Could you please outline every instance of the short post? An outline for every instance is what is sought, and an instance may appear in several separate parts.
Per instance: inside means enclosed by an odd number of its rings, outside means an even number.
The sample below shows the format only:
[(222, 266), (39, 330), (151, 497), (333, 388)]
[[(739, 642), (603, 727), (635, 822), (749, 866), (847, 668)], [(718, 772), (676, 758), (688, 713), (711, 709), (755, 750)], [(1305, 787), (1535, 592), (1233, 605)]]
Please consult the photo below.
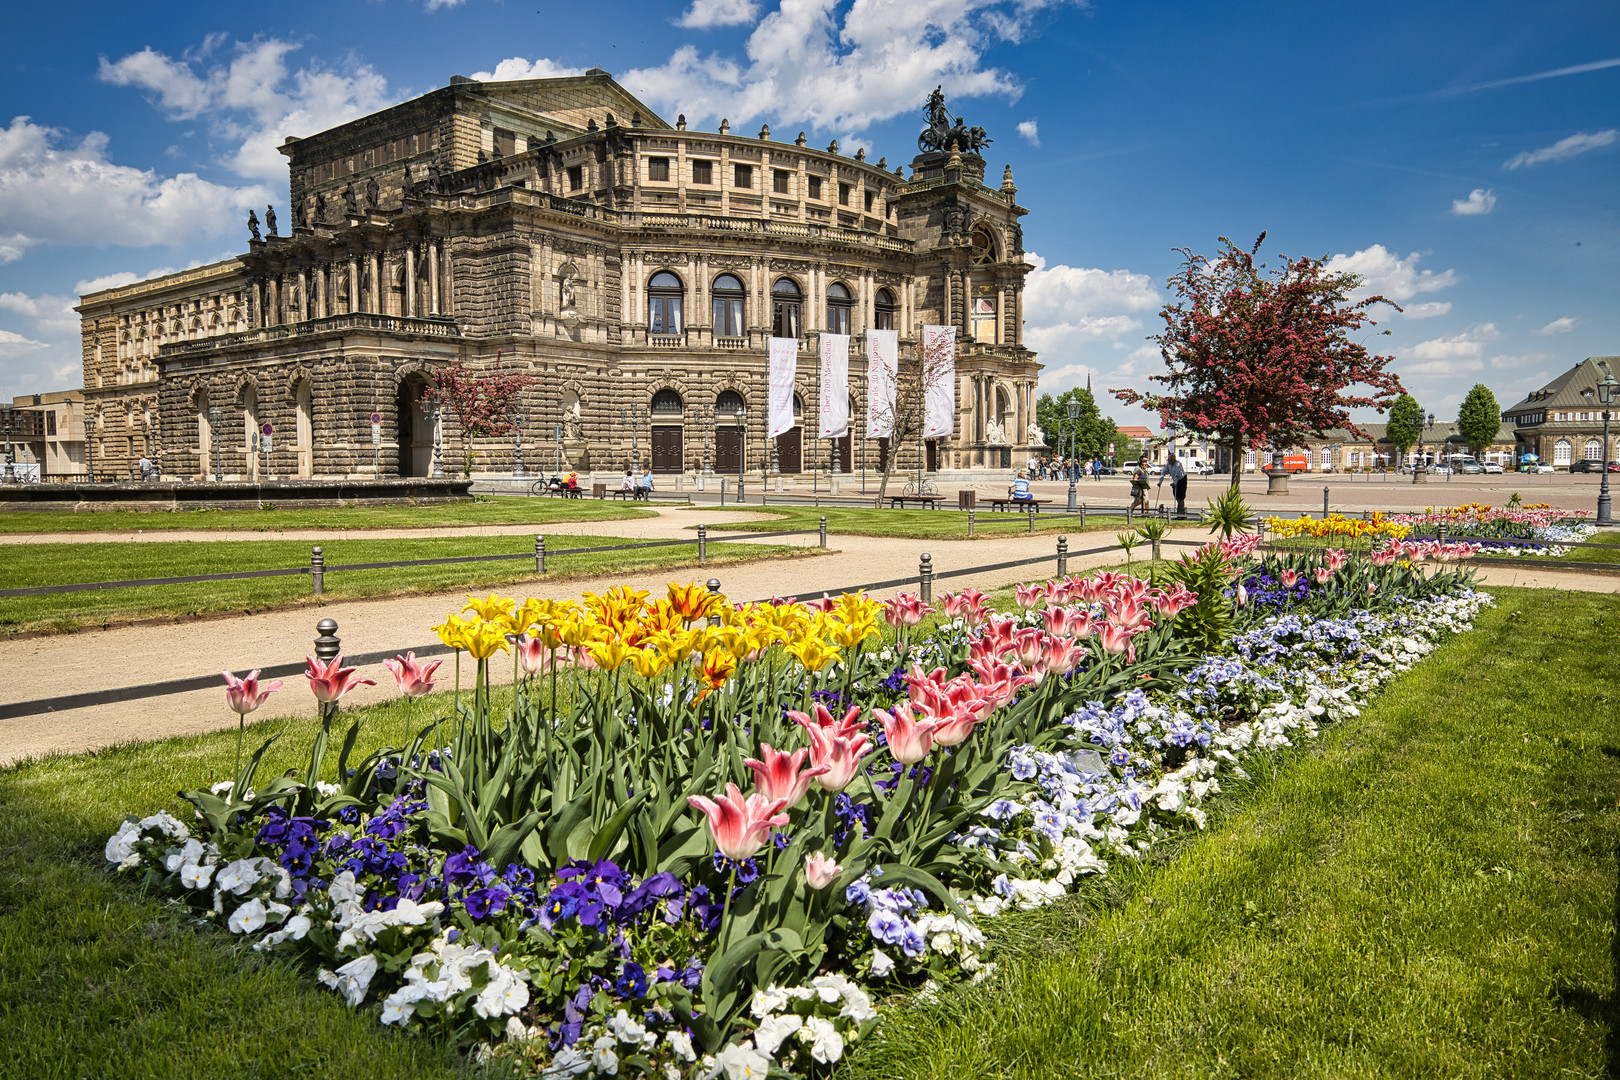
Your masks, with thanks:
[(1151, 546), (1151, 552), (1152, 562), (1157, 563), (1161, 558), (1161, 541), (1157, 536), (1150, 540)]
[(535, 573), (542, 576), (546, 571), (545, 561), (546, 559), (545, 544), (543, 535), (536, 535), (534, 552), (535, 556)]
[(324, 555), (321, 547), (315, 545), (311, 552), (311, 570), (313, 594), (321, 596), (324, 592)]
[(720, 477), (720, 506), (725, 507), (726, 477)]
[(1057, 576), (1062, 577), (1067, 576), (1068, 552), (1068, 544), (1066, 536), (1060, 536), (1057, 540)]
[(1125, 512), (1126, 516), (1127, 526), (1131, 526), (1133, 522), (1133, 511), (1132, 506), (1128, 504)]
[(973, 538), (975, 534), (975, 510), (970, 507), (967, 511), (967, 538)]
[(1027, 533), (1032, 536), (1034, 532), (1035, 511), (1033, 506), (1026, 511), (1027, 523)]
[(1086, 516), (1087, 510), (1086, 505), (1082, 502), (1079, 507), (1080, 523), (1082, 529), (1086, 529)]
[[(720, 592), (720, 581), (716, 578), (709, 578), (706, 584), (706, 587), (709, 594), (717, 596)], [(709, 617), (708, 622), (710, 626), (719, 626), (721, 623), (721, 616), (716, 612)]]
[(1325, 520), (1329, 515), (1329, 487), (1324, 484), (1323, 493), (1323, 514)]
[(931, 555), (925, 552), (920, 556), (919, 573), (920, 597), (923, 603), (931, 603), (933, 595), (933, 571)]
[[(341, 655), (341, 641), (337, 635), (338, 625), (332, 618), (324, 618), (318, 622), (316, 627), (318, 635), (313, 644), (316, 659), (328, 665)], [(337, 715), (338, 703), (333, 701), (320, 704), (319, 711), (323, 722), (328, 722)]]
[(828, 530), (827, 519), (825, 515), (821, 515), (819, 522), (819, 547), (826, 550), (827, 544), (827, 538)]
[(736, 496), (735, 500), (737, 504), (742, 504), (745, 502), (744, 491), (744, 481), (739, 477), (736, 488)]
[(706, 550), (707, 544), (706, 525), (700, 523), (697, 527), (697, 544), (698, 561), (701, 566), (706, 562)]

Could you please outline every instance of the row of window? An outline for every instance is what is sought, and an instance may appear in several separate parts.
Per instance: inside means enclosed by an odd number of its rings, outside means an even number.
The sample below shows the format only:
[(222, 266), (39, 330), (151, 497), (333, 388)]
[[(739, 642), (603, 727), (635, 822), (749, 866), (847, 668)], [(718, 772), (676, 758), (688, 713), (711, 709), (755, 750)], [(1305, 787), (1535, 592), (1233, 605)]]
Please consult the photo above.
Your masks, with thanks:
[[(1553, 465), (1569, 465), (1573, 458), (1573, 444), (1568, 440), (1561, 439), (1554, 444)], [(1587, 461), (1599, 461), (1604, 460), (1602, 440), (1594, 437), (1587, 440), (1583, 447), (1583, 459)], [(1616, 455), (1620, 457), (1620, 441), (1616, 443)]]
[[(686, 404), (680, 393), (674, 389), (666, 388), (656, 392), (651, 400), (650, 413), (654, 418), (683, 416)], [(734, 423), (733, 417), (745, 411), (745, 401), (741, 394), (733, 390), (726, 390), (717, 395), (713, 410), (716, 424)], [(801, 396), (795, 392), (793, 399), (793, 412), (795, 417), (803, 416), (804, 402)], [(855, 410), (855, 399), (849, 397), (851, 412)]]
[[(684, 285), (679, 276), (665, 269), (654, 274), (648, 284), (648, 330), (654, 335), (677, 335), (683, 332)], [(745, 332), (744, 313), (745, 289), (740, 279), (733, 274), (720, 274), (711, 285), (713, 333), (720, 337), (743, 337)], [(773, 336), (798, 338), (802, 335), (801, 320), (803, 297), (799, 284), (784, 276), (771, 287)], [(827, 333), (852, 334), (853, 295), (845, 284), (834, 282), (827, 289)], [(894, 329), (897, 306), (894, 296), (888, 289), (879, 289), (874, 299), (874, 329)]]
[[(714, 186), (714, 161), (695, 159), (689, 162), (692, 174), (692, 185)], [(648, 157), (648, 181), (669, 182), (671, 175), (671, 160), (667, 157)], [(754, 182), (754, 165), (733, 162), (732, 187), (739, 189), (752, 190)], [(772, 189), (774, 194), (791, 195), (793, 172), (789, 170), (772, 169)], [(811, 175), (806, 178), (807, 187), (806, 198), (817, 202), (822, 199), (823, 177)], [(837, 182), (838, 205), (849, 207), (854, 190), (850, 183)], [(873, 213), (877, 193), (863, 191), (865, 213)]]

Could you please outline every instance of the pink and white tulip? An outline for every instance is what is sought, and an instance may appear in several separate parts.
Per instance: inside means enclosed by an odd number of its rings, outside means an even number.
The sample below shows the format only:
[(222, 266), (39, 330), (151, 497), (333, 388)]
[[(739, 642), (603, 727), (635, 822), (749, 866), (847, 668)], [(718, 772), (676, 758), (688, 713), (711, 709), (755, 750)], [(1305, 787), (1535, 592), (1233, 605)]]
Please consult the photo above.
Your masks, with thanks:
[(744, 798), (736, 784), (728, 783), (724, 794), (713, 800), (702, 796), (688, 796), (688, 804), (705, 813), (717, 848), (721, 854), (735, 861), (747, 859), (758, 853), (768, 842), (772, 829), (788, 824), (789, 816), (781, 812), (786, 803), (756, 793)]
[(795, 806), (802, 800), (813, 780), (832, 771), (830, 766), (825, 764), (801, 771), (801, 767), (810, 750), (802, 749), (789, 753), (774, 750), (770, 745), (761, 743), (762, 760), (747, 758), (743, 763), (754, 772), (757, 792), (769, 799), (781, 800), (785, 807)]
[(374, 680), (358, 678), (358, 668), (342, 668), (342, 655), (337, 655), (329, 664), (312, 657), (306, 656), (307, 667), (306, 674), (312, 693), (322, 704), (336, 702), (356, 687), (362, 685), (376, 685)]
[(842, 871), (843, 867), (821, 851), (806, 856), (805, 869), (807, 882), (811, 889), (819, 891), (829, 886)]
[(392, 659), (383, 659), (383, 664), (394, 676), (400, 692), (407, 698), (419, 698), (431, 693), (435, 685), (434, 674), (443, 661), (438, 660), (422, 663), (417, 662), (413, 651)]
[(227, 702), (232, 711), (243, 717), (261, 706), (271, 693), (279, 691), (283, 685), (282, 679), (264, 684), (261, 688), (258, 679), (261, 669), (255, 669), (246, 676), (239, 679), (228, 671), (222, 672), (227, 688)]
[(873, 709), (873, 714), (882, 724), (891, 754), (896, 760), (905, 765), (910, 765), (922, 761), (931, 751), (937, 724), (931, 720), (916, 718), (909, 701), (904, 701), (889, 710)]

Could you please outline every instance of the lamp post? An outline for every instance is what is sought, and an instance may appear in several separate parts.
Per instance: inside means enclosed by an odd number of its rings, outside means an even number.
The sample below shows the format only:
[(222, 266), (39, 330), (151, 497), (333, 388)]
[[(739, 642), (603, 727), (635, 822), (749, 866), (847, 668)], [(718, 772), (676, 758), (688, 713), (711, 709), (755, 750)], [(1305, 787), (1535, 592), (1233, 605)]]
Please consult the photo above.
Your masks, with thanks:
[(442, 452), (442, 422), (444, 407), (441, 403), (435, 403), (433, 407), (433, 452), (431, 473), (433, 478), (438, 479), (444, 478), (444, 472)]
[(11, 434), (15, 416), (17, 411), (14, 405), (0, 402), (0, 426), (3, 426), (5, 435), (5, 453), (4, 476), (5, 481), (9, 483), (15, 480), (15, 474), (14, 451), (11, 440)]
[(1081, 407), (1079, 402), (1071, 400), (1065, 406), (1068, 421), (1070, 450), (1068, 456), (1069, 485), (1068, 490), (1068, 511), (1072, 513), (1077, 510), (1077, 493), (1076, 489), (1077, 473), (1075, 462), (1077, 447), (1077, 439), (1078, 419)]
[(525, 476), (522, 453), (522, 433), (528, 417), (528, 410), (526, 405), (520, 405), (514, 412), (514, 456), (513, 477), (518, 478)]
[(220, 427), (222, 422), (222, 410), (217, 406), (212, 406), (209, 411), (211, 434), (212, 453), (214, 470), (214, 479), (216, 483), (222, 482), (222, 471), (219, 450)]
[(740, 406), (735, 415), (738, 438), (738, 463), (737, 502), (743, 502), (744, 464), (746, 445), (746, 406)]
[(1610, 434), (1611, 407), (1620, 397), (1620, 382), (1615, 379), (1612, 373), (1606, 371), (1605, 378), (1597, 384), (1598, 401), (1603, 407), (1603, 448), (1600, 458), (1602, 477), (1597, 507), (1596, 524), (1612, 524), (1608, 457), (1611, 451)]

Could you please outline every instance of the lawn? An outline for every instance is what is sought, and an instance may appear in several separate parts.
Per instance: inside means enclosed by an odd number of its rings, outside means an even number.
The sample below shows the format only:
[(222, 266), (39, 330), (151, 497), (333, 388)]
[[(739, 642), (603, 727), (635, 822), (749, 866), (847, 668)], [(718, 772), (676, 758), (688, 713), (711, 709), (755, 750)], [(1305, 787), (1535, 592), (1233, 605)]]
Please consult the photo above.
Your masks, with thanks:
[(415, 506), (341, 506), (298, 509), (237, 510), (215, 509), (172, 511), (116, 511), (73, 513), (50, 511), (8, 511), (0, 514), (0, 533), (27, 534), (62, 532), (117, 532), (183, 530), (332, 530), (397, 528), (426, 529), (459, 526), (522, 524), (629, 519), (656, 516), (656, 511), (622, 502), (518, 497), (481, 497), (475, 501)]
[(1614, 1075), (1616, 830), (1620, 825), (1620, 710), (1609, 655), (1590, 645), (1620, 632), (1620, 608), (1607, 596), (1501, 588), (1498, 607), (1390, 687), (1361, 717), (1332, 727), (1307, 753), (1287, 752), (1226, 799), (1222, 817), (1163, 862), (1112, 878), (1046, 912), (1004, 921), (997, 929), (1014, 959), (983, 986), (891, 1008), (881, 1037), (858, 1054), (850, 1076), (1450, 1077)]
[[(748, 506), (728, 509), (747, 509), (759, 514), (758, 520), (708, 525), (710, 531), (766, 531), (818, 528), (820, 519), (825, 514), (830, 534), (927, 539), (967, 539), (967, 514), (954, 510), (902, 510), (867, 508), (783, 506), (754, 507)], [(1085, 531), (1081, 529), (1079, 517), (1050, 511), (1034, 515), (1034, 528), (1037, 533), (1075, 533), (1098, 530), (1123, 530), (1126, 524), (1123, 515), (1087, 514)], [(975, 537), (996, 537), (1027, 534), (1030, 529), (1026, 513), (995, 512), (985, 508), (975, 514)], [(712, 508), (693, 508), (700, 514)]]
[[(1206, 833), (1156, 848), (1151, 866), (1121, 866), (1083, 894), (1041, 911), (988, 923), (1004, 952), (1002, 972), (981, 987), (946, 993), (935, 1003), (889, 1001), (883, 1029), (840, 1074), (855, 1077), (1245, 1076), (1596, 1076), (1605, 1073), (1605, 1041), (1614, 1016), (1612, 954), (1620, 768), (1614, 680), (1591, 643), (1620, 631), (1620, 612), (1608, 597), (1503, 588), (1472, 634), (1454, 639), (1388, 689), (1360, 718), (1332, 726), (1310, 748), (1251, 763), (1252, 782), (1228, 790)], [(0, 996), (17, 1075), (454, 1077), (461, 1068), (445, 1043), (390, 1033), (287, 964), (265, 960), (106, 873), (101, 846), (124, 812), (182, 808), (173, 791), (229, 772), (236, 734), (225, 732), (19, 764), (0, 772)], [(397, 702), (358, 712), (363, 750), (395, 735), (408, 718)], [(315, 729), (312, 720), (293, 720), (265, 763), (271, 773), (295, 765)], [(282, 731), (281, 720), (256, 723), (251, 736)]]
[[(15, 545), (6, 548), (6, 588), (82, 582), (111, 581), (308, 566), (311, 544), (299, 541), (267, 540), (122, 544), (92, 542)], [(0, 632), (67, 629), (133, 619), (293, 606), (313, 599), (308, 575), (283, 576), (76, 592), (6, 598), (0, 612)], [(507, 561), (326, 573), (325, 596), (335, 598), (401, 595), (465, 587), (481, 588), (534, 579), (534, 563), (527, 558)], [(322, 544), (326, 565), (510, 553), (533, 553), (534, 539), (529, 535), (398, 540), (336, 539)], [(657, 548), (547, 557), (547, 576), (565, 578), (695, 564), (696, 543)], [(798, 549), (766, 544), (728, 543), (710, 545), (708, 561), (718, 563), (796, 554)], [(595, 548), (636, 541), (624, 538), (557, 536), (547, 541), (553, 549)]]

